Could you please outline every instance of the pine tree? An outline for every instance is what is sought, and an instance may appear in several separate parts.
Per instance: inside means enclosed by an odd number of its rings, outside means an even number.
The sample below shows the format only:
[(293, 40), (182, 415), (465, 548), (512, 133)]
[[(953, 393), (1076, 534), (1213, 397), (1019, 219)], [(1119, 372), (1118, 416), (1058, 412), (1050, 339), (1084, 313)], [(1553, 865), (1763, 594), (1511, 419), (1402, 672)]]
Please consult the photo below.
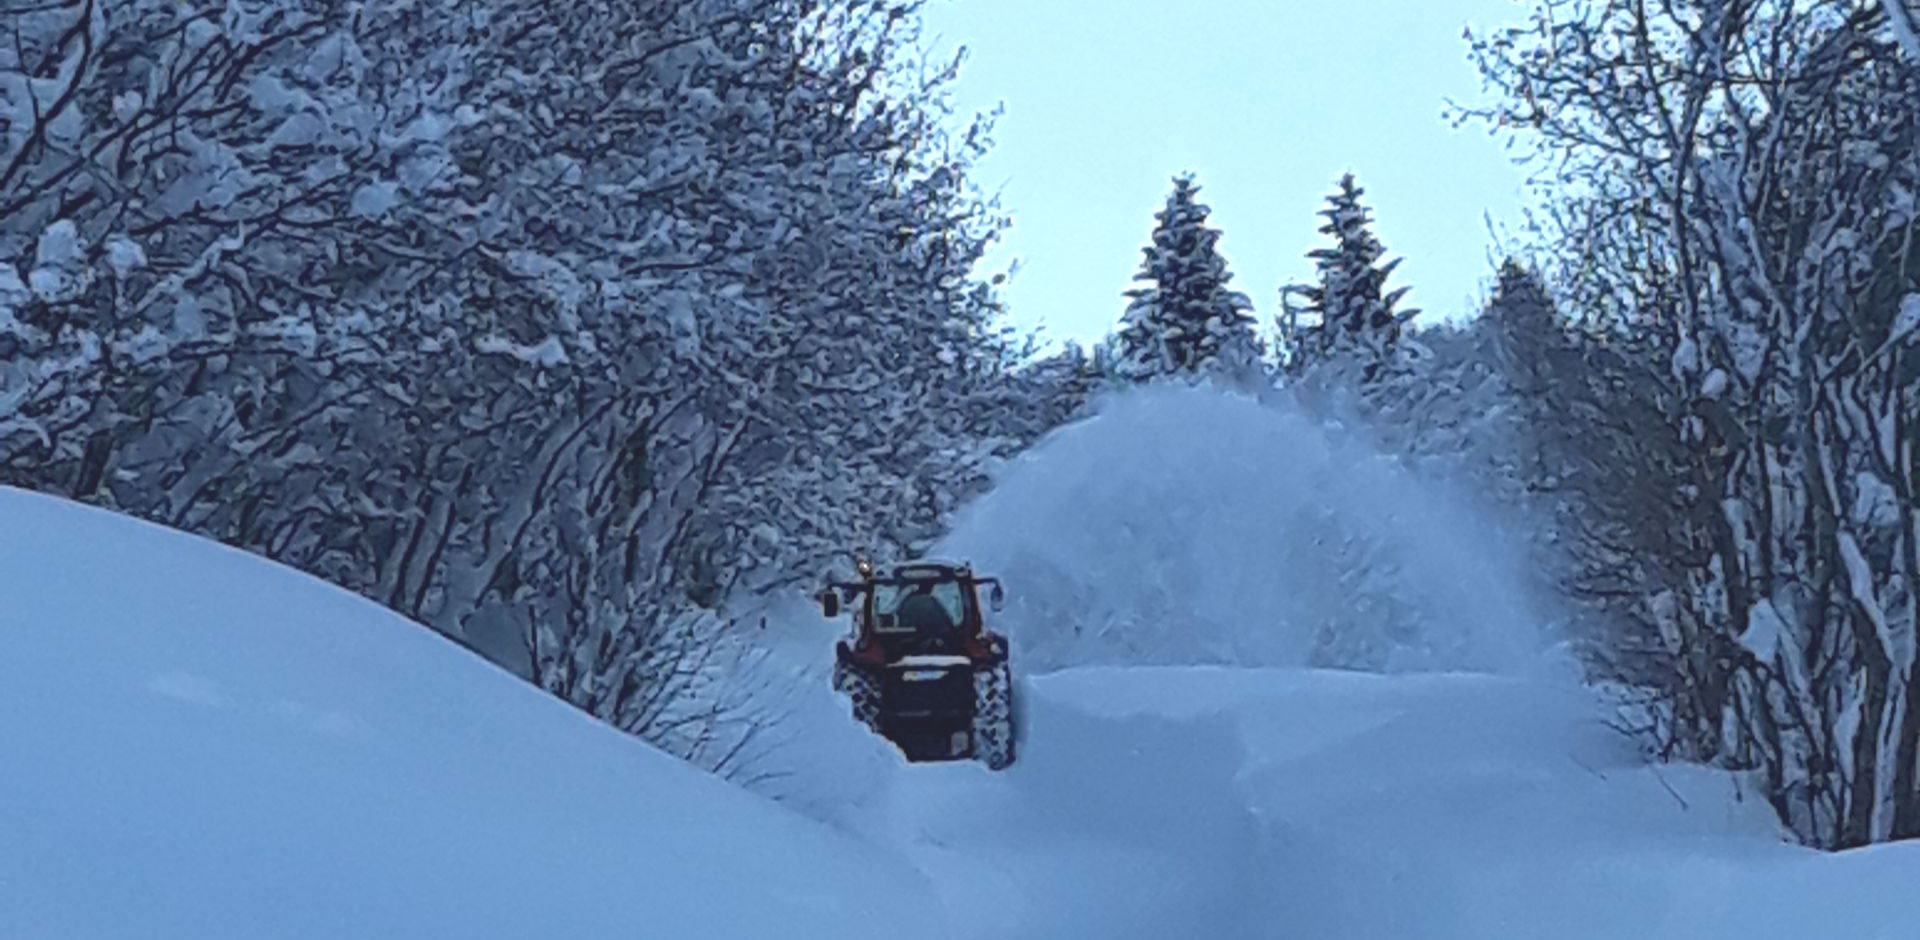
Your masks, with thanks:
[(1244, 368), (1260, 356), (1249, 297), (1228, 287), (1231, 276), (1216, 246), (1221, 233), (1205, 224), (1211, 208), (1197, 201), (1198, 188), (1191, 174), (1176, 177), (1164, 209), (1155, 216), (1158, 222), (1135, 280), (1148, 285), (1128, 290), (1129, 303), (1117, 340), (1120, 375), (1138, 381), (1176, 373), (1197, 374)]
[[(1334, 244), (1308, 252), (1318, 270), (1318, 283), (1291, 287), (1287, 292), (1305, 298), (1304, 307), (1289, 307), (1280, 324), (1296, 366), (1339, 356), (1359, 356), (1365, 381), (1373, 381), (1399, 341), (1402, 325), (1420, 311), (1416, 309), (1396, 310), (1395, 306), (1408, 288), (1404, 286), (1385, 292), (1384, 283), (1402, 259), (1381, 262), (1386, 250), (1370, 229), (1370, 212), (1360, 201), (1365, 192), (1350, 172), (1341, 178), (1338, 191), (1328, 197), (1328, 206), (1319, 213), (1327, 222), (1318, 231), (1332, 238)], [(1302, 312), (1312, 318), (1304, 326), (1298, 321)]]

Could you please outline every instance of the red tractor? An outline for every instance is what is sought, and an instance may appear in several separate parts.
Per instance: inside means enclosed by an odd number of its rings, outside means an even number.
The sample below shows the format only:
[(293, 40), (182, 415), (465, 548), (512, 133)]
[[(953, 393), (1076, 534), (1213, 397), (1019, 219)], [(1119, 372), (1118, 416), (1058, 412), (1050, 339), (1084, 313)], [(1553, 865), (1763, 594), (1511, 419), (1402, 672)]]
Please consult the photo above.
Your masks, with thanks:
[(901, 565), (883, 575), (862, 559), (855, 582), (833, 582), (818, 595), (826, 618), (838, 617), (843, 605), (852, 613), (853, 633), (837, 642), (833, 682), (835, 690), (850, 696), (854, 718), (894, 743), (910, 761), (977, 760), (996, 771), (1012, 765), (1015, 755), (1013, 692), (1006, 637), (987, 628), (977, 587), (990, 584), (992, 609), (999, 611), (1005, 595), (997, 579), (974, 576), (970, 566), (924, 561)]

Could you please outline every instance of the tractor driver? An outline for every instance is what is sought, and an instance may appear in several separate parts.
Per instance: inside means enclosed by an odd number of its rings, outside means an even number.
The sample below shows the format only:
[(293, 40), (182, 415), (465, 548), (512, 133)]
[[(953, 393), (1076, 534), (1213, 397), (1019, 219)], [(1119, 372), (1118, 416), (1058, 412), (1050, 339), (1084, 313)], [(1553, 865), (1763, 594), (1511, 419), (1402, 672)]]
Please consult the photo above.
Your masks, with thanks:
[(902, 600), (896, 609), (898, 620), (902, 625), (918, 630), (935, 633), (950, 633), (958, 624), (945, 603), (933, 596), (934, 582), (929, 581), (916, 584), (906, 598)]

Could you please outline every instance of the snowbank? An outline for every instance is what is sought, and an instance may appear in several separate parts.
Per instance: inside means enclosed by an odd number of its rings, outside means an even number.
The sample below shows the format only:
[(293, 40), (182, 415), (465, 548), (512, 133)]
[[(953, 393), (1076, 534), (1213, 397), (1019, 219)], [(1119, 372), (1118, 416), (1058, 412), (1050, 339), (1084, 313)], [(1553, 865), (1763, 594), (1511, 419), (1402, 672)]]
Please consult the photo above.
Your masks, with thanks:
[(0, 937), (68, 940), (389, 937), (531, 938), (935, 936), (942, 928), (921, 916), (931, 892), (924, 878), (897, 857), (734, 788), (593, 721), (378, 606), (244, 553), (106, 513), (0, 487)]
[(1049, 669), (1076, 664), (1166, 664), (1327, 665), (1392, 670), (1461, 668), (1510, 672), (1532, 668), (1552, 640), (1521, 588), (1524, 562), (1505, 533), (1434, 487), (1280, 407), (1209, 388), (1165, 386), (1131, 390), (1105, 401), (1098, 415), (1056, 432), (1013, 462), (989, 493), (961, 512), (938, 554), (966, 559), (1009, 580), (1008, 624), (1028, 668)]

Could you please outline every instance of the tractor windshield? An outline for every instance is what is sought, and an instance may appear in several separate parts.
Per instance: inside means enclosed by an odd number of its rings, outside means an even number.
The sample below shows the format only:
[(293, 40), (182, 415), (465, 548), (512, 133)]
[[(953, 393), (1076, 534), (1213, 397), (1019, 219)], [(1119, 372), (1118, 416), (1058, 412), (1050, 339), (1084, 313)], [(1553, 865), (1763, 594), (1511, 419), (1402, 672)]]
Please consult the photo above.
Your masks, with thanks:
[(965, 621), (966, 605), (962, 585), (953, 581), (922, 581), (902, 584), (879, 584), (875, 586), (874, 610), (879, 626), (933, 633), (951, 632)]

